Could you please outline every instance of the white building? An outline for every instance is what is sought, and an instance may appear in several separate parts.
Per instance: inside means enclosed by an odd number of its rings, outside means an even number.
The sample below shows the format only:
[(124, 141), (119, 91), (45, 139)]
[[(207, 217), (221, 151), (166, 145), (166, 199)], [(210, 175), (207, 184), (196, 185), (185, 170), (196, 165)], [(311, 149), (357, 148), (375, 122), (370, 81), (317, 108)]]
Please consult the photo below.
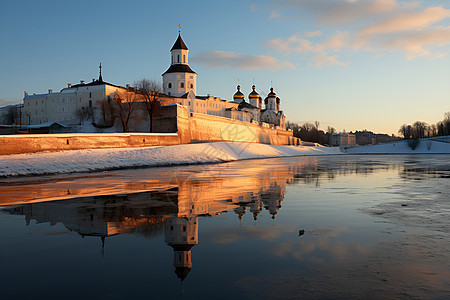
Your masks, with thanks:
[(332, 146), (339, 146), (356, 145), (356, 135), (351, 133), (332, 133), (330, 136), (329, 145)]
[(28, 115), (30, 125), (52, 122), (60, 122), (64, 124), (80, 124), (80, 115), (92, 114), (93, 121), (100, 119), (103, 100), (107, 99), (112, 100), (115, 94), (118, 90), (125, 91), (126, 88), (102, 81), (101, 66), (100, 64), (100, 71), (98, 80), (93, 79), (89, 84), (82, 80), (79, 84), (73, 85), (69, 83), (67, 87), (58, 92), (51, 90), (44, 94), (30, 94), (25, 90), (23, 99), (24, 103), (23, 112)]

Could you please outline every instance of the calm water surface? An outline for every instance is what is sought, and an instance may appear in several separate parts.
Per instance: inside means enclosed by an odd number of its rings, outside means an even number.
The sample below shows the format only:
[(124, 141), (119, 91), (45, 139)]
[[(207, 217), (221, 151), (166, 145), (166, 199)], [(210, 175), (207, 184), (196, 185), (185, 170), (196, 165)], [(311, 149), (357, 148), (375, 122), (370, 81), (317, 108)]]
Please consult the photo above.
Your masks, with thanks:
[(244, 298), (301, 299), (305, 298), (450, 299), (450, 155), (424, 156), (351, 156), (305, 157), (243, 161), (216, 165), (145, 169), (52, 177), (0, 179), (0, 283), (2, 299), (138, 299), (213, 298), (217, 299)]

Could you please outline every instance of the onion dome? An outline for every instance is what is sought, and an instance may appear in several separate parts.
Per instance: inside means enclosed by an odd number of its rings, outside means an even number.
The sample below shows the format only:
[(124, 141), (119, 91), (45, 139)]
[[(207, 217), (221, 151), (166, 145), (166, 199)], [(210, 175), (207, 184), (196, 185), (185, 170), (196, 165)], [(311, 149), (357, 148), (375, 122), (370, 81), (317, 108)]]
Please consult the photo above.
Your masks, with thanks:
[(251, 99), (259, 99), (260, 96), (259, 95), (256, 91), (255, 89), (256, 89), (255, 85), (252, 86), (252, 91), (249, 95), (248, 98)]
[(237, 88), (237, 92), (234, 94), (233, 99), (236, 100), (244, 100), (244, 95), (240, 90), (240, 85), (238, 85)]
[(276, 98), (276, 96), (277, 98), (276, 93), (273, 92), (273, 87), (270, 88), (270, 93), (266, 96), (269, 98)]

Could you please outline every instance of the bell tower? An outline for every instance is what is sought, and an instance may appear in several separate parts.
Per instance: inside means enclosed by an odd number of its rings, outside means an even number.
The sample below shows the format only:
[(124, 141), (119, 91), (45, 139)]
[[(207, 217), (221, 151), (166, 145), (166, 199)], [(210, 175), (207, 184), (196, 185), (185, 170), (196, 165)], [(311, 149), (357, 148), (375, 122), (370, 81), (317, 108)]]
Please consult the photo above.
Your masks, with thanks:
[(171, 64), (168, 70), (163, 75), (163, 90), (165, 94), (176, 97), (179, 97), (191, 91), (196, 95), (196, 80), (197, 74), (189, 67), (188, 56), (189, 51), (181, 36), (181, 27), (179, 24), (179, 34), (177, 39), (171, 49)]

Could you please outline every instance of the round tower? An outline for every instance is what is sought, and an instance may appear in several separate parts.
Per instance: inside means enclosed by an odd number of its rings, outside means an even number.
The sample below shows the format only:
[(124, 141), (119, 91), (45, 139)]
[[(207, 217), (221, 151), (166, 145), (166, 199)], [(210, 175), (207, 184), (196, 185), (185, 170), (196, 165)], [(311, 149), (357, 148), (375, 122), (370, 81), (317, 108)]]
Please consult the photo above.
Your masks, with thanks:
[(280, 99), (278, 98), (277, 97), (276, 93), (274, 93), (273, 88), (272, 86), (270, 89), (270, 92), (265, 100), (266, 110), (270, 110), (275, 112), (276, 114), (279, 110), (280, 106)]
[(171, 64), (167, 71), (162, 74), (163, 80), (163, 90), (165, 94), (176, 97), (179, 97), (191, 91), (196, 95), (196, 80), (197, 74), (189, 67), (188, 60), (188, 55), (189, 51), (181, 36), (180, 30), (178, 37), (171, 49)]

